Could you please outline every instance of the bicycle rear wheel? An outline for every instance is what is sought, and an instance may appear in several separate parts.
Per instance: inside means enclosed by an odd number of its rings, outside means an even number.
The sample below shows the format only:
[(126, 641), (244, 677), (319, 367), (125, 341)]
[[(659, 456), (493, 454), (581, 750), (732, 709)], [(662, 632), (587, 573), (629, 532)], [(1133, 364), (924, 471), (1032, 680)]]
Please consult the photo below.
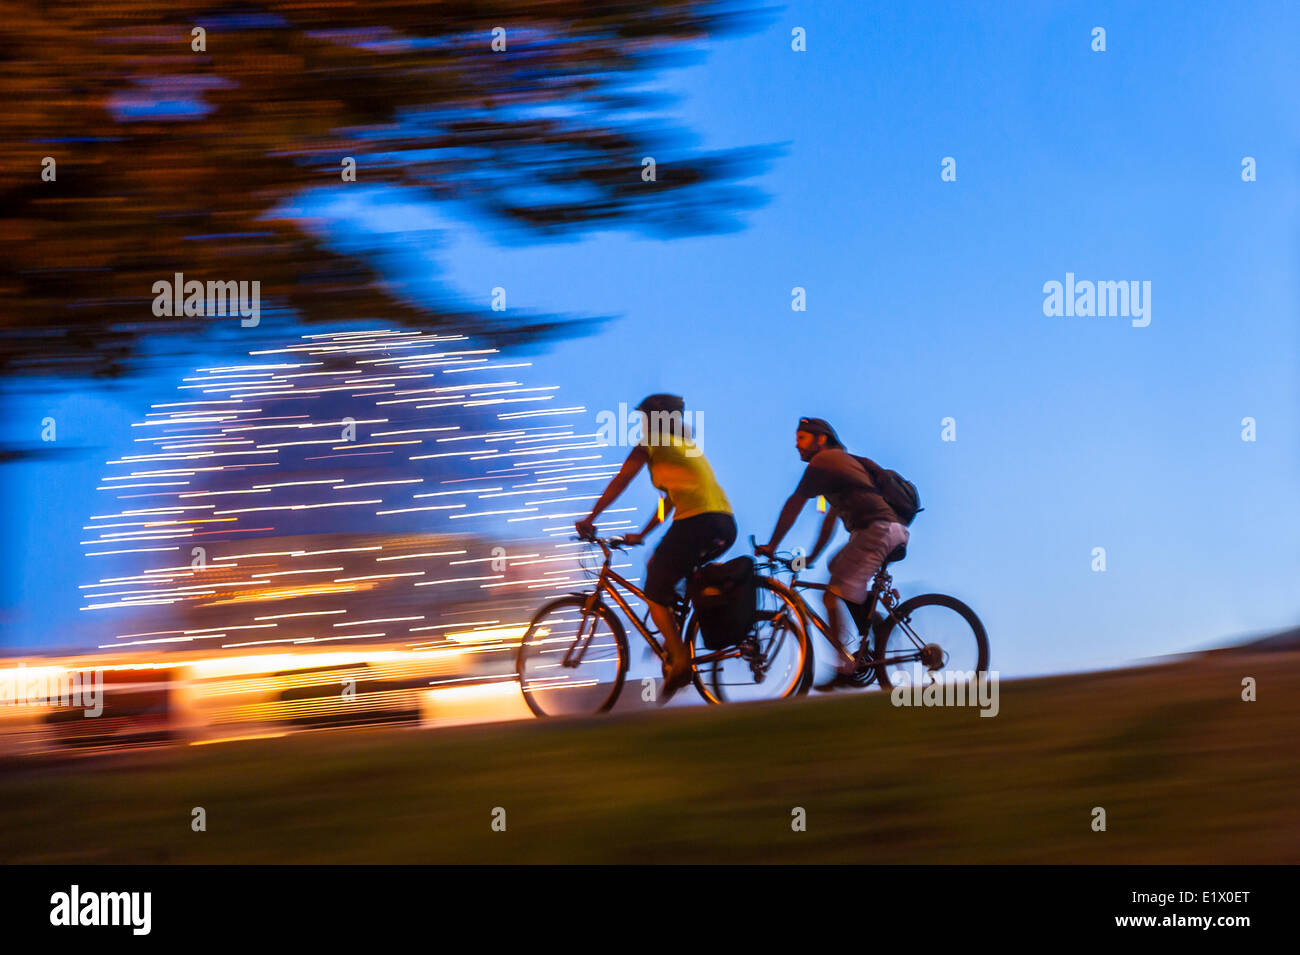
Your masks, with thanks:
[(614, 705), (622, 688), (628, 665), (628, 651), (625, 632), (621, 622), (604, 604), (597, 604), (593, 611), (585, 613), (586, 598), (570, 595), (548, 603), (536, 614), (521, 642), (517, 656), (516, 667), (522, 693), (530, 709), (539, 717), (585, 715), (607, 711)]
[(966, 604), (948, 595), (927, 594), (907, 599), (881, 620), (876, 627), (873, 657), (876, 679), (883, 691), (890, 692), (895, 685), (925, 684), (938, 678), (969, 681), (988, 671), (989, 651), (987, 636), (982, 622)]
[(693, 677), (698, 692), (710, 703), (773, 700), (806, 693), (812, 678), (812, 657), (801, 610), (784, 586), (767, 578), (758, 578), (758, 620), (749, 637), (738, 646), (715, 652), (704, 647), (697, 618), (693, 616), (686, 630), (685, 639), (696, 662)]

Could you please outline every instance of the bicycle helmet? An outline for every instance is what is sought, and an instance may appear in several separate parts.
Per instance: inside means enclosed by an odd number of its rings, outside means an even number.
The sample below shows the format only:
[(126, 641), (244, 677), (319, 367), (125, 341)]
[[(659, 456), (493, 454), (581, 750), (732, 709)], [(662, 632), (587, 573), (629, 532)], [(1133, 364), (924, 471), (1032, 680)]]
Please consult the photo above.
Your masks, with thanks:
[(681, 415), (685, 411), (684, 399), (680, 396), (663, 393), (648, 395), (638, 404), (634, 410), (645, 412), (677, 413)]

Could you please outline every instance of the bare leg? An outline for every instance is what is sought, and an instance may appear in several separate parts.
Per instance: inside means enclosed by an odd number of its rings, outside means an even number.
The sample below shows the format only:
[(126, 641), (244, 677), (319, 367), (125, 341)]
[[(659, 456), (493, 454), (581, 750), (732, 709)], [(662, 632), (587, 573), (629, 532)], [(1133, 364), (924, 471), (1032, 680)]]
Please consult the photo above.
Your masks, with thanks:
[(823, 599), (827, 621), (827, 637), (837, 652), (840, 658), (836, 668), (842, 673), (853, 673), (856, 668), (856, 662), (854, 658), (845, 648), (841, 636), (844, 620), (845, 610), (842, 600), (829, 590), (824, 590)]
[(663, 638), (671, 663), (680, 667), (686, 659), (685, 647), (679, 633), (673, 609), (667, 606), (646, 600), (652, 618), (659, 632)]
[(651, 615), (664, 641), (668, 657), (668, 663), (665, 669), (664, 682), (659, 701), (660, 705), (667, 703), (677, 691), (690, 682), (692, 670), (692, 665), (686, 648), (679, 632), (672, 608), (647, 600)]

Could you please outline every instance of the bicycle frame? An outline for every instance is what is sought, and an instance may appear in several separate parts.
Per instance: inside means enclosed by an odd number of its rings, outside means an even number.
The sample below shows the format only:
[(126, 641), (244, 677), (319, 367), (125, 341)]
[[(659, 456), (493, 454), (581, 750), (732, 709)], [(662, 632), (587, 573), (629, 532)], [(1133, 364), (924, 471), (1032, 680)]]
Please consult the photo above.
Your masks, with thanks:
[[(923, 649), (923, 644), (907, 622), (894, 613), (894, 607), (900, 596), (891, 586), (892, 578), (883, 566), (875, 575), (865, 603), (867, 619), (871, 619), (879, 602), (887, 616), (893, 618), (896, 626), (905, 634), (915, 647), (915, 651), (901, 656), (892, 656), (880, 661), (872, 661), (876, 665), (888, 665), (915, 661), (916, 655)], [(825, 639), (829, 633), (829, 625), (808, 603), (801, 591), (808, 590), (828, 591), (828, 584), (799, 580), (797, 571), (790, 567), (791, 578), (788, 589), (798, 602), (803, 612)], [(865, 642), (871, 634), (860, 634)]]
[[(578, 595), (587, 598), (583, 610), (584, 616), (577, 638), (564, 657), (564, 666), (576, 666), (590, 641), (590, 636), (584, 641), (583, 637), (588, 616), (592, 621), (592, 634), (594, 637), (596, 617), (593, 612), (603, 593), (608, 593), (613, 600), (662, 662), (666, 662), (667, 648), (655, 638), (658, 632), (647, 628), (617, 588), (622, 587), (639, 599), (649, 603), (643, 591), (611, 567), (613, 550), (606, 540), (598, 538), (594, 541), (600, 546), (605, 558), (593, 591)], [(734, 647), (692, 657), (695, 665), (711, 663), (724, 659), (741, 656), (740, 650)], [(680, 636), (684, 639), (689, 603), (683, 598), (674, 610)], [(572, 657), (577, 649), (577, 659)]]
[[(798, 600), (805, 615), (825, 638), (829, 632), (829, 625), (809, 604), (800, 591), (805, 590), (828, 590), (827, 585), (810, 582), (802, 582), (794, 578), (791, 582), (789, 588)], [(869, 596), (869, 606), (874, 609), (875, 595), (873, 591)]]

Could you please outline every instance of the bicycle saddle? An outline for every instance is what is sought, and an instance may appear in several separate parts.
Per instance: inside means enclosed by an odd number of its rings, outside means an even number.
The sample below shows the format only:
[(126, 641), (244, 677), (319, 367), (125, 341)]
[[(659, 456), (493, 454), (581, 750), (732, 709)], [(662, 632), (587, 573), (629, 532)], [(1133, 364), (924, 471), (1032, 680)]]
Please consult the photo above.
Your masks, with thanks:
[(885, 558), (884, 563), (886, 564), (898, 561), (905, 558), (907, 551), (907, 544), (900, 544), (889, 553)]

